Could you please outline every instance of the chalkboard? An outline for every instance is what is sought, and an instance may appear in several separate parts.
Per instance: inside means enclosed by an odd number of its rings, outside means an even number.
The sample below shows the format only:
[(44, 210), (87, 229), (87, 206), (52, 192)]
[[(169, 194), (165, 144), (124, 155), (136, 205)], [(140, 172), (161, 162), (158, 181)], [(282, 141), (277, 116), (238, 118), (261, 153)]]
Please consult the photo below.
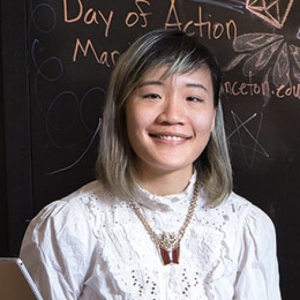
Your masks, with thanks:
[[(234, 171), (234, 189), (264, 210), (274, 221), (277, 233), (282, 292), (284, 300), (299, 300), (300, 272), (300, 217), (300, 191), (298, 183), (300, 176), (300, 121), (300, 50), (299, 1), (287, 0), (267, 1), (243, 0), (113, 0), (18, 0), (11, 4), (5, 3), (3, 14), (3, 69), (4, 87), (9, 86), (4, 93), (7, 148), (7, 182), (10, 229), (10, 254), (17, 254), (22, 236), (30, 219), (46, 204), (67, 194), (95, 178), (94, 167), (97, 152), (98, 134), (107, 85), (112, 70), (119, 56), (137, 36), (156, 28), (178, 28), (192, 35), (199, 36), (218, 57), (225, 75), (224, 85), (223, 108), (225, 113), (226, 129)], [(20, 49), (15, 53), (12, 48)]]

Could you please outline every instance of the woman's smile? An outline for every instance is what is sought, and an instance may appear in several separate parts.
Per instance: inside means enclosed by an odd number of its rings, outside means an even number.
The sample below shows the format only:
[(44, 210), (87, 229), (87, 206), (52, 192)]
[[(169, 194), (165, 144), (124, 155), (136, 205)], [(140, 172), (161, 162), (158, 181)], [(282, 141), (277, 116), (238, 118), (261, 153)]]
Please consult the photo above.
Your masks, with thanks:
[(172, 133), (151, 133), (149, 134), (152, 138), (164, 141), (171, 141), (176, 142), (185, 141), (191, 138), (192, 137), (184, 134)]

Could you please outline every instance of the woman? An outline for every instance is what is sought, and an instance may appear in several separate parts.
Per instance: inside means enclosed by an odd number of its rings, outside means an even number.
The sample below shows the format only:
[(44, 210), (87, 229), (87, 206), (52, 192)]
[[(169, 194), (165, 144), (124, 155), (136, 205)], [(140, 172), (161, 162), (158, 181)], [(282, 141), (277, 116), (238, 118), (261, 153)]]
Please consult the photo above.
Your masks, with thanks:
[(65, 198), (49, 205), (31, 222), (24, 239), (21, 251), (21, 256), (45, 299), (89, 299), (93, 300), (158, 299), (261, 300), (280, 300), (276, 246), (274, 226), (266, 214), (246, 200), (232, 192), (232, 178), (225, 137), (221, 104), (219, 98), (221, 79), (217, 63), (209, 51), (195, 39), (179, 31), (156, 30), (145, 35), (132, 44), (120, 58), (113, 72), (107, 95), (107, 101), (104, 113), (97, 167), (98, 179)]

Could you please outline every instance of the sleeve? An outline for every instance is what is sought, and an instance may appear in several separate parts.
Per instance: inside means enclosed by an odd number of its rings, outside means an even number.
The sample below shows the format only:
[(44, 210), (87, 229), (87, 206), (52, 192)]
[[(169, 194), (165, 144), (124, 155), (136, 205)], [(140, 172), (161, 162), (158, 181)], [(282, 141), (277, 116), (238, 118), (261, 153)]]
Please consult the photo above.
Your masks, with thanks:
[(243, 250), (240, 259), (240, 264), (235, 289), (235, 295), (234, 300), (252, 300), (256, 299), (263, 300), (280, 300), (281, 298), (279, 287), (279, 278), (278, 265), (276, 251), (276, 242), (275, 229), (273, 224), (269, 217), (257, 207), (252, 207), (246, 218), (246, 222), (243, 234)]
[(25, 234), (21, 247), (20, 256), (45, 300), (53, 300), (78, 299), (83, 287), (85, 279), (90, 271), (89, 269), (92, 263), (95, 246), (94, 242), (88, 222), (88, 214), (82, 203), (75, 202), (57, 201), (44, 208), (31, 222)]

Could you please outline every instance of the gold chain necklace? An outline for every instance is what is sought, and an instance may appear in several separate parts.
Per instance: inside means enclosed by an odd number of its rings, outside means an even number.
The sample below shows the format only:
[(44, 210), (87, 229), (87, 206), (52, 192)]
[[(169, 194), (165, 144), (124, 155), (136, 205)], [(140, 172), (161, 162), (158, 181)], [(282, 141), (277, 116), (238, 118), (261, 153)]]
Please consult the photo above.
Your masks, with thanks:
[(187, 215), (184, 223), (179, 231), (177, 235), (174, 233), (168, 233), (164, 232), (159, 235), (155, 233), (146, 220), (142, 214), (140, 209), (132, 198), (130, 201), (133, 209), (135, 213), (142, 223), (149, 234), (151, 238), (155, 243), (160, 251), (161, 257), (164, 264), (165, 265), (172, 263), (179, 264), (180, 246), (180, 242), (183, 237), (186, 230), (193, 216), (195, 209), (197, 205), (197, 201), (199, 190), (198, 180), (197, 182), (196, 180), (193, 197), (190, 203)]

